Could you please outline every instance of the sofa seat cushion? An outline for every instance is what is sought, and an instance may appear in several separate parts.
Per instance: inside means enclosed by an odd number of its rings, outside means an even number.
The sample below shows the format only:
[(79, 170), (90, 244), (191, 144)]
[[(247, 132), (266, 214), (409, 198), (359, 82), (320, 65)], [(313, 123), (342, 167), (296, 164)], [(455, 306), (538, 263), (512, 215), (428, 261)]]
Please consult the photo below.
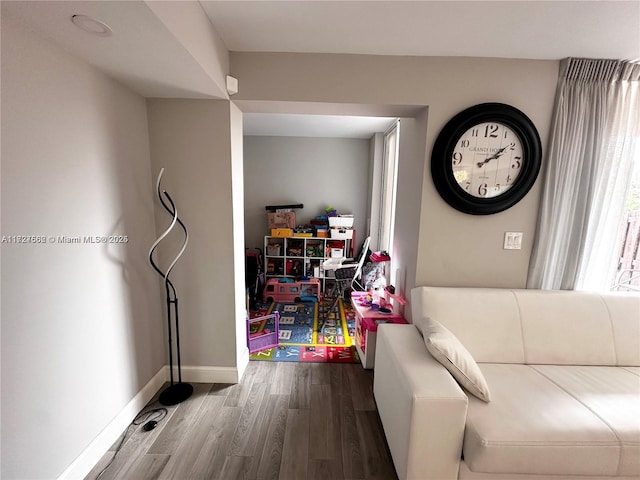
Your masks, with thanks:
[(617, 475), (635, 475), (640, 477), (640, 377), (625, 368), (601, 366), (562, 366), (538, 365), (533, 368), (575, 398), (589, 409), (612, 429), (621, 444), (621, 453)]
[(628, 371), (633, 374), (640, 377), (640, 367), (628, 366), (624, 366), (626, 367), (621, 367), (625, 370)]
[[(610, 380), (600, 382), (606, 375), (605, 370), (585, 376), (584, 371), (571, 366), (555, 366), (556, 370), (548, 366), (508, 364), (479, 364), (492, 393), (492, 402), (487, 404), (470, 396), (463, 448), (464, 461), (472, 472), (553, 475), (619, 475), (633, 459), (634, 429), (618, 419), (617, 414), (600, 408), (602, 418), (591, 408), (599, 401), (589, 398), (587, 384), (591, 381), (596, 382), (602, 395), (620, 394), (619, 383), (625, 384), (625, 394), (616, 397), (617, 407), (626, 412), (629, 424), (637, 423), (637, 416), (632, 416), (637, 409), (638, 395), (626, 395), (635, 389), (631, 372), (616, 368), (609, 370)], [(631, 455), (629, 462), (623, 459), (622, 434), (630, 448), (625, 453)], [(586, 404), (579, 399), (589, 400)]]

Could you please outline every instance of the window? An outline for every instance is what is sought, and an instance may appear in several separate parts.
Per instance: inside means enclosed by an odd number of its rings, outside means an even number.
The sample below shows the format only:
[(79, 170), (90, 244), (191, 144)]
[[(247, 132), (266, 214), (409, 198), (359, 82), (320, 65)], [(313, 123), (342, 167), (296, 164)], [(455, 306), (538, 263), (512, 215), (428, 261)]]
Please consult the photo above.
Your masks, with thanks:
[(383, 156), (381, 182), (381, 203), (377, 243), (379, 250), (389, 252), (391, 251), (393, 235), (395, 214), (395, 204), (397, 177), (397, 167), (399, 128), (399, 121), (396, 121), (392, 127), (384, 134), (383, 145)]
[[(569, 59), (562, 61), (550, 140), (540, 217), (529, 272), (527, 288), (607, 291), (615, 284), (615, 274), (622, 257), (620, 242), (625, 230), (620, 222), (625, 216), (625, 202), (640, 150), (640, 119), (638, 108), (640, 97), (640, 64), (615, 60)], [(632, 237), (631, 252), (637, 244)]]
[[(640, 290), (640, 160), (635, 161), (630, 188), (623, 214), (622, 236), (620, 240), (618, 249), (619, 253), (615, 275), (614, 290)], [(640, 157), (639, 151), (636, 159)]]

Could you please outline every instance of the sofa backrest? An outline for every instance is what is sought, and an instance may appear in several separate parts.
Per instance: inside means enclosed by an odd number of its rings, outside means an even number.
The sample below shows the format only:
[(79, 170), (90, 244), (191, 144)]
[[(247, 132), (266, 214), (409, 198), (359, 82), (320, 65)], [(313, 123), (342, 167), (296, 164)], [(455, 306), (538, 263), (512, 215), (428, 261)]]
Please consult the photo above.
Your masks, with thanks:
[(542, 364), (640, 366), (640, 295), (628, 293), (599, 294), (590, 292), (438, 287), (416, 287), (411, 295), (413, 321), (420, 330), (424, 318), (431, 318), (441, 323), (454, 333), (478, 362)]

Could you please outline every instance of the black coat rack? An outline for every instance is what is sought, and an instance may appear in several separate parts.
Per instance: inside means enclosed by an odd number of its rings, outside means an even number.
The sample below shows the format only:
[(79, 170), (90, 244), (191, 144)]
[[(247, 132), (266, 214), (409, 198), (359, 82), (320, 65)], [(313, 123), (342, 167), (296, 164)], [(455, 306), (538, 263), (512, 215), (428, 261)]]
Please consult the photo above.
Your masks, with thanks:
[[(170, 385), (160, 394), (159, 401), (164, 406), (176, 405), (189, 398), (193, 392), (193, 385), (182, 382), (181, 371), (180, 341), (179, 332), (178, 299), (176, 290), (169, 278), (171, 271), (185, 250), (188, 242), (188, 232), (186, 227), (179, 217), (176, 207), (171, 197), (165, 190), (161, 190), (161, 181), (164, 170), (162, 167), (157, 179), (156, 189), (159, 200), (166, 211), (172, 216), (173, 220), (167, 229), (156, 239), (149, 252), (149, 260), (151, 265), (164, 280), (166, 300), (170, 369)], [(160, 243), (173, 229), (177, 222), (180, 226), (184, 235), (182, 247), (170, 265), (165, 273), (158, 267), (153, 258), (153, 254)], [(174, 381), (173, 346), (172, 330), (175, 330), (176, 343), (175, 347), (177, 360), (177, 382)]]

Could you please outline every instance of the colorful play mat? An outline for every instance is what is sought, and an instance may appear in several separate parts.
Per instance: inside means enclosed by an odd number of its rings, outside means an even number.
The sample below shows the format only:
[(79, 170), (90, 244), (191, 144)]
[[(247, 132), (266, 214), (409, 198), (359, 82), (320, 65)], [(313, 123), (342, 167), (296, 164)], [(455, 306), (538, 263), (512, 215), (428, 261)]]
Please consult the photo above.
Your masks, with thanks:
[[(311, 302), (282, 303), (278, 301), (263, 307), (258, 312), (252, 312), (252, 318), (278, 311), (280, 315), (279, 326), (279, 346), (263, 350), (250, 355), (250, 360), (304, 362), (327, 362), (354, 363), (359, 361), (354, 345), (355, 331), (355, 312), (351, 305), (340, 300), (331, 312), (324, 313), (324, 309), (328, 308), (319, 303)], [(255, 334), (266, 330), (273, 331), (275, 327), (273, 317), (251, 325), (251, 333)]]

